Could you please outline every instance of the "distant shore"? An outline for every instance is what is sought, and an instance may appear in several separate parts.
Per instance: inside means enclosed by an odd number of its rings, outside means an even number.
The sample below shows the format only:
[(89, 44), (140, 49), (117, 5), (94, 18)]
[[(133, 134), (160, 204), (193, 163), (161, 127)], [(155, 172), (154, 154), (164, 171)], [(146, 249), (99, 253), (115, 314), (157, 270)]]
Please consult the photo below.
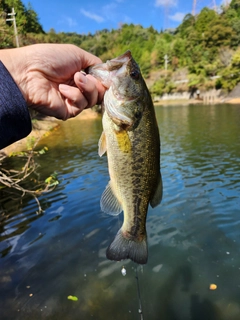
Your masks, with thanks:
[(203, 101), (195, 99), (167, 99), (165, 100), (161, 100), (155, 101), (153, 102), (155, 106), (159, 106), (174, 105), (184, 105), (195, 104), (199, 104), (203, 103)]
[[(51, 117), (42, 120), (34, 121), (32, 131), (29, 136), (19, 141), (18, 141), (2, 150), (0, 151), (9, 156), (14, 153), (22, 151), (26, 151), (29, 147), (29, 142), (32, 139), (39, 140), (43, 137), (49, 134), (56, 129), (61, 125), (62, 121)], [(178, 106), (193, 104), (204, 104), (203, 100), (199, 99), (182, 99), (174, 100), (168, 99), (170, 100), (163, 100), (155, 101), (154, 104), (156, 106), (165, 106), (163, 107), (174, 105), (180, 105)], [(74, 118), (68, 120), (66, 121), (83, 120), (91, 120), (99, 117), (99, 114), (91, 109), (86, 109), (81, 114)], [(233, 98), (226, 100), (219, 100), (214, 101), (214, 104), (220, 104), (224, 103), (235, 104), (240, 104), (240, 98)]]
[(231, 99), (230, 99), (224, 102), (225, 103), (236, 104), (240, 104), (240, 98), (233, 98)]
[[(203, 100), (199, 99), (169, 99), (167, 100), (162, 100), (154, 101), (154, 105), (157, 106), (176, 105), (180, 105), (199, 104), (205, 104)], [(215, 103), (208, 103), (213, 105), (218, 104), (240, 104), (240, 98), (233, 98), (229, 99), (217, 99), (213, 102)]]

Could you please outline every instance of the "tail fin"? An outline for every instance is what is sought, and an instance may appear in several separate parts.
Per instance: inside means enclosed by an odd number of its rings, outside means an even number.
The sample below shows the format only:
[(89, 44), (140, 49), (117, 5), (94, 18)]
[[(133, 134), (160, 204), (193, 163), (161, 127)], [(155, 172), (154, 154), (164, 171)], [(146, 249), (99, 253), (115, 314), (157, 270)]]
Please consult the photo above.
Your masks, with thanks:
[(106, 252), (106, 255), (109, 260), (113, 260), (118, 261), (126, 259), (130, 259), (135, 262), (139, 264), (145, 264), (147, 263), (148, 255), (148, 250), (146, 238), (144, 239), (140, 242), (128, 239), (124, 237), (122, 232), (120, 228), (115, 238), (108, 248)]

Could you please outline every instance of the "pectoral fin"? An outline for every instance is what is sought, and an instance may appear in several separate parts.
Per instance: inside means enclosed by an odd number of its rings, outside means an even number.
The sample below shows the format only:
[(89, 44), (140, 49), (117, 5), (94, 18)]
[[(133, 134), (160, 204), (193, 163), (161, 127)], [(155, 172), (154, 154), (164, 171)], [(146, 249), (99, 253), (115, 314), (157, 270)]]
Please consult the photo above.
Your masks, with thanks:
[(100, 157), (105, 153), (107, 149), (106, 144), (106, 137), (104, 131), (103, 131), (99, 140), (98, 145), (98, 153)]
[(160, 204), (162, 199), (163, 191), (162, 181), (161, 172), (159, 175), (159, 179), (157, 187), (153, 196), (150, 201), (150, 204), (152, 208), (153, 208)]
[(111, 215), (117, 215), (121, 213), (122, 212), (122, 208), (121, 205), (118, 200), (115, 196), (112, 190), (111, 186), (111, 182), (109, 182), (107, 186), (102, 195), (100, 203), (101, 209), (104, 212)]

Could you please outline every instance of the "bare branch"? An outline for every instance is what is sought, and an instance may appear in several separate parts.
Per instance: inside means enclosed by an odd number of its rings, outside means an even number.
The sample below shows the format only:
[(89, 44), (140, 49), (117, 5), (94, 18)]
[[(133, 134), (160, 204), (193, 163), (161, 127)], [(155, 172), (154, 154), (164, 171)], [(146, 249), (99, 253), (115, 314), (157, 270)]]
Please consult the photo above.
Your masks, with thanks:
[(34, 160), (34, 155), (39, 153), (34, 150), (38, 142), (38, 139), (34, 145), (32, 150), (27, 152), (26, 158), (27, 157), (26, 161), (22, 170), (18, 170), (10, 169), (8, 170), (2, 167), (3, 160), (7, 157), (0, 154), (0, 187), (2, 192), (9, 193), (11, 189), (19, 192), (21, 198), (27, 195), (31, 195), (35, 200), (38, 206), (38, 212), (36, 213), (40, 213), (43, 211), (39, 202), (38, 198), (41, 194), (52, 191), (55, 187), (56, 183), (54, 184), (46, 183), (45, 181), (39, 182), (34, 185), (33, 189), (28, 189), (23, 186), (29, 180), (27, 180), (31, 175), (35, 173), (38, 166)]

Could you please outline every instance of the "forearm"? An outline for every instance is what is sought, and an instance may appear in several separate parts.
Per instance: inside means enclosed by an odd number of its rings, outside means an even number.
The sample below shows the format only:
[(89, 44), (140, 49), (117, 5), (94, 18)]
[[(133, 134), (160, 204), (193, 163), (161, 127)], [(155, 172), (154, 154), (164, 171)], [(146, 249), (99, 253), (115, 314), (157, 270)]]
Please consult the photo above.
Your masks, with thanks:
[[(0, 61), (0, 149), (1, 149), (14, 142), (21, 139), (29, 134), (31, 130), (31, 121), (26, 102), (19, 88), (8, 71)], [(7, 64), (8, 57), (4, 58), (2, 54), (0, 54), (0, 58)]]

